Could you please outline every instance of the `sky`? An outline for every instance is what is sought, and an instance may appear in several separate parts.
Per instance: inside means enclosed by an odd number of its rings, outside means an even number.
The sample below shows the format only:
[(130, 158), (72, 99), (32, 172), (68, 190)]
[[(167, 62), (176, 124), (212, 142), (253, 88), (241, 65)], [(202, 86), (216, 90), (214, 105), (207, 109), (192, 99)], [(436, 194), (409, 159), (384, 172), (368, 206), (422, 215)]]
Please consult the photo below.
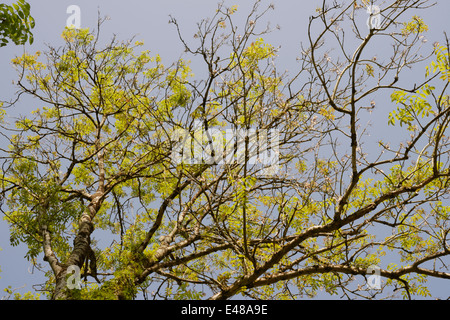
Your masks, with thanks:
[[(106, 43), (115, 34), (119, 40), (126, 40), (134, 36), (145, 43), (144, 48), (150, 50), (152, 55), (159, 54), (165, 63), (169, 64), (183, 55), (183, 47), (179, 41), (175, 27), (168, 23), (170, 15), (177, 19), (183, 34), (190, 41), (196, 30), (196, 24), (202, 19), (213, 15), (217, 6), (217, 0), (171, 0), (159, 1), (129, 0), (125, 1), (107, 0), (70, 1), (62, 0), (29, 0), (32, 15), (36, 22), (33, 45), (17, 46), (11, 44), (0, 49), (0, 100), (6, 101), (14, 99), (16, 89), (11, 82), (16, 78), (16, 74), (10, 62), (12, 58), (23, 53), (24, 49), (30, 52), (43, 51), (47, 45), (58, 47), (63, 44), (61, 34), (71, 14), (66, 12), (69, 6), (76, 5), (80, 8), (81, 28), (96, 28), (98, 16), (108, 16), (109, 20), (103, 25), (101, 36)], [(274, 29), (277, 25), (281, 28), (264, 37), (267, 42), (275, 46), (281, 46), (277, 63), (279, 70), (295, 71), (298, 66), (296, 59), (300, 54), (300, 44), (307, 41), (307, 28), (309, 16), (315, 13), (316, 8), (322, 0), (295, 1), (287, 0), (273, 0), (276, 9), (269, 13), (266, 18)], [(10, 247), (8, 227), (4, 221), (0, 219), (0, 270), (0, 289), (10, 286), (21, 292), (32, 290), (32, 285), (43, 282), (42, 274), (34, 270), (24, 257), (26, 251), (23, 246)], [(443, 32), (449, 30), (448, 13), (450, 9), (450, 0), (438, 0), (435, 6), (424, 11), (412, 13), (421, 16), (429, 26), (429, 31), (426, 35), (429, 47), (436, 41), (443, 41)], [(225, 0), (226, 5), (238, 5), (237, 19), (244, 17), (253, 4), (253, 0)], [(38, 107), (34, 101), (25, 98), (8, 111), (12, 114), (26, 113)], [(386, 113), (379, 113), (373, 117), (382, 117), (385, 125), (372, 128), (372, 136), (376, 139), (382, 136), (387, 138), (395, 132), (387, 128)], [(450, 295), (448, 281), (429, 281), (432, 286), (432, 293), (446, 297)], [(409, 78), (401, 81), (420, 81), (424, 74), (424, 68), (418, 67), (408, 71)], [(374, 56), (390, 49), (381, 45), (374, 49)], [(269, 1), (263, 0), (261, 7), (269, 5)], [(380, 96), (380, 101), (387, 102), (386, 97)], [(195, 74), (196, 63), (194, 60), (192, 67)], [(3, 3), (10, 4), (14, 1), (5, 1)], [(0, 290), (0, 298), (4, 295)]]

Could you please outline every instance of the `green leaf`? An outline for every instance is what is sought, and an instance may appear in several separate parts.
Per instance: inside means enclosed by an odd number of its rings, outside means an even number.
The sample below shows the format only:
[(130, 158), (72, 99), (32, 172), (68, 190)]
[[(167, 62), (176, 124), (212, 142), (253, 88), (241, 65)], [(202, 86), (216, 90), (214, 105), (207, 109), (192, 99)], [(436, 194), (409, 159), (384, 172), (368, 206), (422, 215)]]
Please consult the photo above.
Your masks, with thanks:
[(6, 45), (8, 42), (2, 40), (8, 39), (12, 40), (16, 45), (21, 45), (26, 43), (26, 41), (30, 39), (31, 31), (34, 27), (34, 19), (29, 16), (30, 5), (23, 0), (21, 0), (9, 6), (2, 4), (0, 5), (1, 11), (0, 17), (4, 20), (0, 25), (0, 39), (2, 42), (2, 46)]

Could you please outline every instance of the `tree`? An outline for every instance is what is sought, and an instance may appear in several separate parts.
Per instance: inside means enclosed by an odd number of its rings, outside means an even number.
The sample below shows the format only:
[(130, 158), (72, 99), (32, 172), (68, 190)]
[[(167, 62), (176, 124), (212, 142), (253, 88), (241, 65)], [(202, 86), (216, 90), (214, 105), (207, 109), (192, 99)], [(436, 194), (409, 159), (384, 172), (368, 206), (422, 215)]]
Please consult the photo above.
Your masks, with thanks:
[[(273, 6), (261, 10), (258, 0), (241, 27), (233, 18), (237, 8), (219, 5), (214, 17), (200, 22), (192, 44), (185, 37), (176, 19), (171, 18), (188, 55), (202, 59), (207, 69), (204, 73), (194, 77), (187, 61), (181, 59), (166, 67), (158, 56), (151, 57), (148, 51), (138, 51), (142, 43), (113, 41), (99, 49), (99, 31), (65, 29), (65, 47), (47, 49), (45, 62), (41, 62), (41, 53), (23, 55), (13, 61), (19, 73), (19, 93), (36, 97), (45, 107), (16, 120), (13, 128), (4, 123), (10, 145), (5, 151), (2, 175), (3, 212), (10, 225), (12, 244), (27, 243), (27, 258), (49, 278), (43, 290), (53, 299), (132, 299), (142, 294), (144, 298), (195, 299), (226, 299), (240, 294), (257, 299), (315, 296), (320, 288), (331, 294), (371, 298), (401, 293), (405, 298), (430, 294), (424, 283), (428, 277), (450, 279), (444, 259), (449, 256), (449, 137), (445, 134), (450, 118), (449, 98), (446, 92), (450, 78), (448, 46), (436, 45), (430, 56), (419, 56), (427, 26), (418, 16), (404, 23), (399, 22), (406, 12), (428, 7), (428, 1), (403, 0), (384, 4), (380, 9), (381, 23), (369, 29), (358, 24), (360, 14), (368, 14), (361, 2), (327, 5), (326, 0), (309, 22), (309, 45), (303, 48), (295, 74), (279, 73), (276, 67), (277, 49), (262, 40), (270, 27), (259, 29), (260, 20)], [(361, 124), (370, 112), (380, 112), (374, 98), (380, 92), (392, 94), (391, 111), (381, 125), (394, 126), (399, 138), (372, 144)], [(424, 61), (431, 63), (421, 84), (401, 86), (404, 69)], [(385, 255), (395, 262), (378, 270), (383, 280), (379, 290), (365, 285), (372, 269), (381, 264)], [(368, 48), (379, 40), (391, 41), (392, 56), (374, 58)], [(78, 269), (85, 278), (81, 287), (71, 285)], [(275, 156), (276, 162), (264, 162), (260, 154)], [(235, 140), (222, 133), (233, 128)], [(351, 32), (357, 45), (346, 42)], [(97, 237), (93, 229), (104, 231)]]
[(28, 41), (31, 45), (34, 40), (33, 35), (31, 32), (35, 25), (34, 19), (30, 14), (30, 5), (24, 0), (19, 0), (11, 6), (4, 4), (0, 4), (0, 47), (6, 46), (9, 43), (8, 38), (13, 41), (17, 45), (23, 45)]

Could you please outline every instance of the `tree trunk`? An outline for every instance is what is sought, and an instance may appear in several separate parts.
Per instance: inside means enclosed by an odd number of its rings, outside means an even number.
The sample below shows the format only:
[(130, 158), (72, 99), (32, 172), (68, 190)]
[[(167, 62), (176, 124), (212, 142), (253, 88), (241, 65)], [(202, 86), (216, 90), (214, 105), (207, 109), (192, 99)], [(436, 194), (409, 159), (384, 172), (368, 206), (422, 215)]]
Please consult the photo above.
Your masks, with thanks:
[(90, 236), (94, 229), (92, 221), (101, 204), (100, 197), (96, 197), (89, 205), (86, 211), (81, 215), (79, 230), (73, 242), (74, 247), (67, 261), (60, 272), (56, 276), (56, 284), (52, 299), (57, 300), (63, 300), (72, 299), (67, 284), (67, 268), (70, 266), (76, 266), (81, 268), (90, 250)]

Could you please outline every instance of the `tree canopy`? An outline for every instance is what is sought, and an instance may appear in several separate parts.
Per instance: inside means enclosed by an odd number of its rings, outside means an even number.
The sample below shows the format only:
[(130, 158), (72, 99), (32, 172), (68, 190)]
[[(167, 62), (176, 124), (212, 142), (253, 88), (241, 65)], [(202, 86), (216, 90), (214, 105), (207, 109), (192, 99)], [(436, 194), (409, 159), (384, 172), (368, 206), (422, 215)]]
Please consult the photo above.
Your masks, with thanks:
[[(45, 52), (27, 53), (12, 60), (18, 72), (19, 93), (34, 97), (41, 107), (9, 124), (2, 110), (2, 135), (9, 140), (9, 147), (1, 150), (3, 162), (1, 171), (2, 211), (10, 225), (11, 244), (26, 243), (27, 257), (48, 279), (41, 289), (52, 299), (226, 299), (239, 295), (257, 299), (289, 299), (314, 296), (321, 291), (350, 298), (411, 297), (430, 294), (426, 284), (428, 278), (450, 279), (445, 260), (449, 255), (449, 135), (450, 107), (447, 89), (450, 80), (449, 47), (436, 44), (432, 52), (422, 55), (426, 25), (419, 15), (400, 23), (405, 14), (429, 6), (428, 0), (387, 1), (380, 9), (381, 21), (377, 28), (366, 28), (366, 6), (359, 1), (329, 4), (325, 0), (310, 19), (307, 44), (303, 44), (297, 70), (281, 74), (277, 68), (278, 50), (263, 39), (270, 30), (259, 22), (274, 7), (262, 8), (258, 0), (243, 24), (235, 20), (236, 6), (219, 5), (213, 16), (200, 22), (194, 38), (185, 36), (176, 18), (171, 19), (185, 48), (185, 57), (165, 66), (160, 57), (142, 49), (143, 42), (113, 40), (100, 47), (100, 30), (64, 29), (64, 45), (59, 48), (48, 47)], [(398, 135), (390, 141), (369, 139), (370, 128), (361, 122), (381, 110), (390, 110), (380, 125), (393, 128)], [(405, 70), (424, 62), (428, 64), (421, 82), (411, 86), (402, 80)], [(381, 287), (376, 289), (365, 286), (372, 266), (380, 266)], [(371, 48), (381, 39), (392, 47), (391, 55), (374, 57)], [(278, 157), (276, 164), (258, 163), (257, 153), (267, 152)], [(206, 68), (194, 75), (188, 57), (199, 57)], [(378, 94), (391, 95), (391, 105), (379, 106), (373, 101)], [(78, 269), (81, 273), (81, 285), (71, 286)], [(228, 130), (239, 138), (226, 140)]]
[(8, 39), (12, 40), (17, 45), (23, 45), (28, 41), (31, 45), (34, 40), (31, 30), (35, 27), (35, 22), (33, 18), (30, 14), (30, 4), (23, 0), (18, 0), (17, 3), (13, 3), (12, 5), (0, 4), (0, 47), (6, 46), (9, 42)]

